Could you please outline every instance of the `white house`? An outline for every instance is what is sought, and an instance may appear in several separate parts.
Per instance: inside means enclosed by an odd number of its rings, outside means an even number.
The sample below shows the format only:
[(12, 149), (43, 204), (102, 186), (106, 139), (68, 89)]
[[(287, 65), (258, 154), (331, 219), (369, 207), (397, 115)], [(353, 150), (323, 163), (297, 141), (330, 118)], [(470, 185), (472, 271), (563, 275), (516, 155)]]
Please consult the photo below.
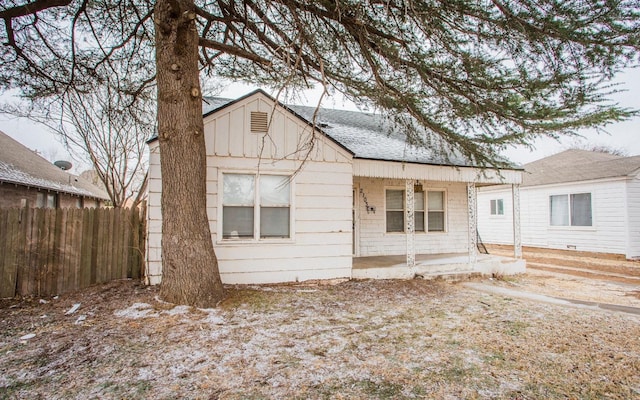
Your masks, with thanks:
[[(520, 194), (522, 245), (536, 247), (621, 254), (630, 259), (640, 257), (640, 156), (624, 157), (581, 150), (568, 150), (526, 165)], [(478, 220), (480, 236), (485, 243), (512, 244), (512, 201), (509, 188), (495, 186), (480, 189), (478, 195)]]
[[(521, 179), (521, 170), (482, 171), (451, 152), (452, 161), (407, 145), (401, 133), (393, 131), (380, 115), (358, 112), (320, 109), (316, 125), (312, 124), (315, 107), (284, 106), (259, 89), (236, 100), (208, 99), (204, 109), (207, 167), (208, 215), (222, 279), (224, 283), (265, 283), (360, 277), (412, 277), (417, 273), (437, 272), (447, 263), (471, 271), (490, 273), (496, 268), (510, 272), (523, 272), (525, 262), (515, 259), (508, 263), (476, 254), (476, 186), (501, 183), (511, 184), (516, 192)], [(150, 284), (160, 283), (162, 273), (161, 254), (162, 241), (160, 200), (162, 192), (158, 141), (153, 139), (149, 141), (150, 149), (147, 274)], [(402, 264), (383, 273), (375, 268), (355, 271), (354, 258), (361, 262), (369, 256), (401, 256)]]

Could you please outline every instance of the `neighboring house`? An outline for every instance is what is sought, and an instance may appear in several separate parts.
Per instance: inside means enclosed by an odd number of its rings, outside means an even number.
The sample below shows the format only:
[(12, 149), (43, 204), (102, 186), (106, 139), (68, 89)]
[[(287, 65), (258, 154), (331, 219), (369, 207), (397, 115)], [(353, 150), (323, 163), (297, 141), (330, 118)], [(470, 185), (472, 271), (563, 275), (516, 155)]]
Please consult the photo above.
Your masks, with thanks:
[[(621, 254), (630, 259), (640, 257), (640, 156), (622, 157), (609, 154), (579, 150), (568, 150), (523, 166), (525, 171), (520, 192), (520, 205), (522, 245), (536, 247)], [(512, 244), (512, 198), (509, 189), (496, 186), (481, 189), (478, 194), (479, 233), (485, 243)]]
[[(461, 265), (467, 270), (491, 273), (490, 268), (508, 269), (507, 273), (524, 271), (523, 260), (489, 265), (483, 255), (477, 255), (475, 214), (476, 185), (504, 183), (520, 184), (522, 171), (517, 169), (490, 171), (476, 168), (454, 153), (449, 154), (450, 161), (426, 150), (409, 147), (400, 133), (394, 132), (380, 115), (358, 112), (320, 109), (315, 131), (312, 123), (315, 107), (284, 106), (259, 89), (237, 100), (209, 99), (203, 110), (207, 159), (207, 209), (222, 280), (226, 283), (265, 283), (359, 277), (412, 277), (417, 273), (437, 272), (441, 267), (433, 264), (447, 263)], [(150, 154), (148, 213), (147, 279), (152, 285), (160, 282), (162, 273), (161, 250), (162, 233), (160, 156), (158, 139), (149, 140)], [(391, 273), (383, 273), (383, 269), (355, 270), (354, 259), (361, 261), (366, 257), (392, 255), (403, 263)], [(315, 145), (311, 151), (304, 147), (313, 135)]]
[(0, 132), (0, 207), (20, 207), (24, 200), (28, 200), (30, 207), (57, 208), (101, 207), (109, 198), (105, 191), (80, 177), (71, 174), (56, 166), (2, 132)]

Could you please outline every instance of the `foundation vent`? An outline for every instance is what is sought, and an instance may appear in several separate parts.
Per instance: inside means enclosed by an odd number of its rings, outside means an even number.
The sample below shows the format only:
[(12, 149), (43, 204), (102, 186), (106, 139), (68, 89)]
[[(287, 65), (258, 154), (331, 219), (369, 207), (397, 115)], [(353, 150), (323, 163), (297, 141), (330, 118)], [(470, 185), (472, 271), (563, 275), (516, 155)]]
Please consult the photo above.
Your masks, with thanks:
[(268, 113), (262, 112), (252, 111), (250, 114), (250, 129), (252, 133), (266, 133), (268, 126)]

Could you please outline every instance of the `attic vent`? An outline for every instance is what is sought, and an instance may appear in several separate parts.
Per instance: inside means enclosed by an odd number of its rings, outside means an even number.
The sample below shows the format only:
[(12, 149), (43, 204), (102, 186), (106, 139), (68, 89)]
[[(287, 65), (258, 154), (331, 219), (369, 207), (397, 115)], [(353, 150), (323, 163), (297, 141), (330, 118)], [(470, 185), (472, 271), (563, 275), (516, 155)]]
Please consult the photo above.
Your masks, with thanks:
[(252, 111), (250, 117), (251, 118), (250, 125), (250, 129), (252, 133), (266, 133), (268, 126), (268, 114), (265, 112), (256, 112)]

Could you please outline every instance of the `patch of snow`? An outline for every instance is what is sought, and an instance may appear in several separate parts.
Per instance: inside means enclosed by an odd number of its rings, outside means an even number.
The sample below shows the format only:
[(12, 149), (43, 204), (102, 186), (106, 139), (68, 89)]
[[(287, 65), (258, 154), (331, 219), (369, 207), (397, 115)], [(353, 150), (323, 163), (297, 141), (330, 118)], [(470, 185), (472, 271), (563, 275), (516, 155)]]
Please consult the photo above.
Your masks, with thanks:
[(208, 313), (207, 317), (202, 320), (202, 322), (203, 322), (214, 325), (222, 325), (226, 324), (224, 318), (220, 316), (215, 313), (211, 312), (212, 313)]
[(20, 336), (20, 340), (28, 340), (33, 338), (37, 335), (33, 333), (29, 333), (31, 334), (27, 334), (21, 337)]
[(82, 303), (76, 303), (64, 314), (66, 315), (70, 315), (74, 313), (80, 308), (81, 304)]
[(179, 305), (171, 309), (163, 311), (162, 314), (173, 315), (181, 315), (189, 313), (191, 306)]
[(123, 310), (119, 310), (114, 312), (115, 317), (116, 316), (125, 318), (136, 319), (154, 317), (159, 317), (159, 313), (154, 312), (152, 305), (145, 303), (135, 303), (127, 308)]

